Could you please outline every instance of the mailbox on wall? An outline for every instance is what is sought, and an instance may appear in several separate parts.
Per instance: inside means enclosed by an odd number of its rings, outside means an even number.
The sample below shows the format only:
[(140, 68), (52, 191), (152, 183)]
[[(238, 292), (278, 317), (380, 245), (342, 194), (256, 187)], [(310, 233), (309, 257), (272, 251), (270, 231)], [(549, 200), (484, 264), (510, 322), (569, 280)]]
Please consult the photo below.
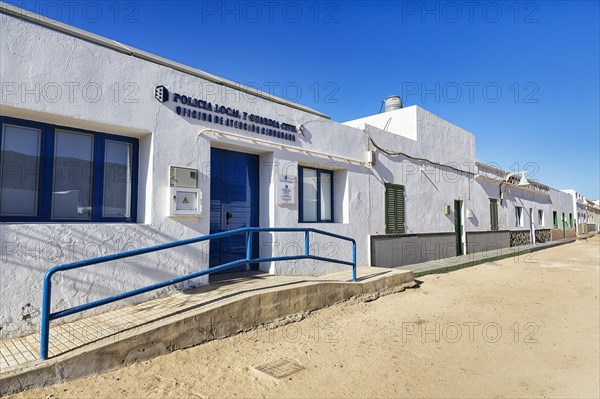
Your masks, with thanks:
[(198, 217), (202, 215), (202, 193), (197, 187), (197, 180), (198, 170), (195, 169), (171, 166), (170, 171), (169, 204), (169, 216), (187, 216)]

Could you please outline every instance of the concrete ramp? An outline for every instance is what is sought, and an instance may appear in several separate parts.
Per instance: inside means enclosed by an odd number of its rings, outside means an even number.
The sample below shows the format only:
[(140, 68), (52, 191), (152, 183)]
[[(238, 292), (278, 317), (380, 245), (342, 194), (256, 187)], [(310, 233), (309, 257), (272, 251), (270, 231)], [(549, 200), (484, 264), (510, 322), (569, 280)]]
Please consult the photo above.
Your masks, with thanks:
[(178, 292), (172, 295), (67, 323), (51, 325), (49, 349), (50, 360), (38, 361), (39, 333), (0, 342), (0, 396), (33, 388), (42, 387), (99, 373), (213, 340), (230, 336), (262, 326), (280, 325), (302, 319), (308, 313), (349, 299), (372, 300), (382, 295), (398, 292), (415, 285), (412, 272), (404, 270), (365, 269), (359, 269), (358, 283), (351, 282), (351, 271), (319, 277), (279, 276), (264, 275), (221, 281), (193, 290)]

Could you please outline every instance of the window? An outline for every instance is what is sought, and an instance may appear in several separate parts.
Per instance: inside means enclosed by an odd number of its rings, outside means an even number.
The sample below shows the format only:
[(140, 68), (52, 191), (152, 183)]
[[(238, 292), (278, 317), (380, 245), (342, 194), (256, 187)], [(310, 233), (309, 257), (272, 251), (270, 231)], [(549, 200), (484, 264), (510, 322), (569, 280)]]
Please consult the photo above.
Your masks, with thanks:
[(75, 219), (90, 220), (92, 216), (92, 197), (94, 137), (91, 135), (57, 130), (55, 135), (53, 188), (52, 193), (52, 219)]
[(572, 213), (569, 213), (569, 225), (572, 229), (573, 225), (573, 217)]
[(299, 222), (333, 222), (334, 218), (333, 209), (333, 171), (304, 167), (299, 167), (300, 187), (300, 197)]
[(524, 208), (516, 206), (518, 207), (515, 207), (515, 226), (518, 227), (522, 227), (523, 225), (523, 209)]
[(405, 233), (405, 221), (404, 186), (395, 184), (385, 183), (385, 214), (386, 234), (398, 234)]
[(0, 214), (15, 217), (33, 217), (37, 215), (38, 207), (40, 163), (41, 139), (41, 130), (33, 128), (4, 124), (2, 128), (0, 150), (0, 179), (2, 183), (0, 187)]
[(133, 145), (129, 143), (107, 140), (105, 147), (104, 170), (104, 194), (103, 201), (102, 216), (107, 217), (131, 217), (131, 199), (132, 195), (131, 191), (132, 169), (132, 159)]
[(557, 211), (553, 211), (553, 226), (554, 228), (558, 228), (558, 215)]
[(491, 230), (497, 230), (499, 229), (498, 220), (498, 200), (496, 199), (490, 199), (490, 212)]
[(2, 128), (0, 132), (0, 221), (35, 222), (46, 221), (117, 222), (135, 222), (136, 186), (138, 139), (86, 131), (69, 129), (45, 124), (8, 118), (1, 118)]
[(544, 226), (545, 224), (544, 215), (544, 211), (542, 210), (538, 210), (538, 225), (540, 226)]

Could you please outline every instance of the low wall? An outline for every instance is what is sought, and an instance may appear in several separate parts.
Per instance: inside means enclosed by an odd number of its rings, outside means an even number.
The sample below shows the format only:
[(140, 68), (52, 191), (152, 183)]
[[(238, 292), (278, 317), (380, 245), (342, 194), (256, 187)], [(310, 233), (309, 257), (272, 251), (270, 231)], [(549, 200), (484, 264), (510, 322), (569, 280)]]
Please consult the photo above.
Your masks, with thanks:
[(373, 235), (370, 237), (371, 251), (371, 265), (379, 267), (395, 267), (451, 257), (456, 255), (456, 241), (454, 233), (427, 233), (423, 234), (385, 235)]
[(562, 228), (558, 228), (556, 229), (552, 229), (551, 234), (551, 238), (554, 242), (554, 240), (559, 240), (565, 238), (572, 238), (576, 236), (576, 233), (574, 228), (567, 228), (566, 231), (566, 236), (564, 232), (563, 234), (563, 230)]
[(471, 232), (467, 232), (467, 254), (475, 253), (498, 249), (506, 248), (510, 246), (510, 234), (508, 230), (503, 231), (493, 231)]
[[(370, 236), (371, 252), (371, 265), (378, 267), (396, 267), (442, 259), (456, 256), (456, 240), (454, 231), (447, 233), (435, 233), (392, 235), (374, 235)], [(509, 231), (483, 231), (479, 232), (466, 232), (467, 248), (467, 253), (476, 253), (510, 247)]]
[(527, 245), (531, 243), (530, 231), (528, 230), (516, 230), (510, 232), (510, 247), (525, 245)]
[(541, 229), (535, 231), (535, 235), (536, 243), (543, 243), (548, 242), (552, 240), (551, 235), (551, 230), (549, 229)]

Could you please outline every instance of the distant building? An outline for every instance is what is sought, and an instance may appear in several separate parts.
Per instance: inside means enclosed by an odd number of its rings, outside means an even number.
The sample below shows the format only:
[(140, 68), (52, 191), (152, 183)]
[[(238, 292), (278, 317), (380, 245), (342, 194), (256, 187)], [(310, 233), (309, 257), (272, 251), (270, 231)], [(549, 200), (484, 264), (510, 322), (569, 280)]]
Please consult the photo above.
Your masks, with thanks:
[(586, 199), (586, 213), (587, 211), (585, 223), (587, 224), (589, 232), (596, 231), (600, 230), (600, 200), (591, 201)]
[(569, 212), (570, 217), (569, 221), (574, 223), (576, 230), (577, 235), (588, 233), (592, 228), (595, 232), (597, 229), (590, 225), (598, 224), (595, 221), (596, 208), (594, 202), (588, 200), (580, 193), (572, 189), (560, 190), (571, 195), (572, 201), (572, 206)]

